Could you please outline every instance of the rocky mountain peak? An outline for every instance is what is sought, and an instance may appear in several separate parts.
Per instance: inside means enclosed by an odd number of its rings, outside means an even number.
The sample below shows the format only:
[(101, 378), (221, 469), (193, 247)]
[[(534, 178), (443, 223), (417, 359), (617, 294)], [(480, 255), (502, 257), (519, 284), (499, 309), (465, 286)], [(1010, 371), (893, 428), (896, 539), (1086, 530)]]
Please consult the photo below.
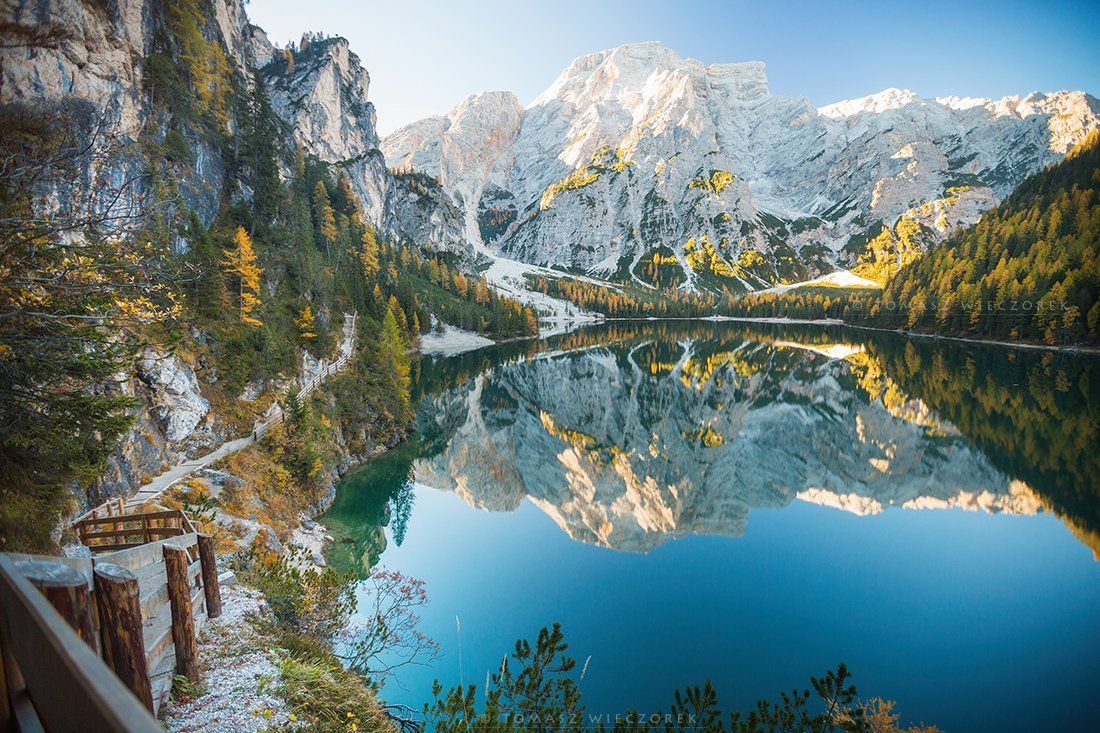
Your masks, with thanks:
[[(648, 282), (639, 263), (659, 259), (681, 272), (680, 287), (743, 291), (803, 279), (861, 262), (880, 230), (910, 218), (924, 247), (971, 223), (1031, 173), (1057, 161), (1100, 122), (1100, 103), (1080, 90), (990, 99), (971, 97), (922, 98), (912, 90), (892, 89), (816, 109), (804, 99), (770, 94), (765, 66), (758, 61), (704, 65), (654, 41), (628, 44), (576, 58), (525, 110), (512, 92), (487, 92), (467, 97), (449, 112), (407, 125), (380, 142), (369, 94), (370, 77), (344, 38), (310, 33), (289, 48), (279, 49), (247, 17), (241, 0), (202, 4), (201, 33), (226, 50), (227, 60), (248, 82), (259, 67), (274, 110), (303, 150), (346, 171), (368, 217), (386, 233), (472, 261), (483, 247), (522, 261)], [(79, 30), (55, 49), (3, 49), (0, 88), (6, 101), (84, 98), (116, 115), (123, 130), (137, 140), (153, 116), (143, 87), (144, 65), (165, 13), (148, 0), (109, 5), (89, 0), (11, 0), (11, 14), (17, 25), (52, 25)], [(197, 163), (186, 188), (201, 193), (184, 198), (205, 224), (213, 220), (226, 173), (210, 140), (189, 140)]]
[(390, 225), (389, 180), (379, 146), (374, 105), (368, 99), (370, 80), (368, 73), (343, 37), (310, 33), (302, 36), (299, 47), (278, 50), (262, 71), (274, 112), (292, 129), (294, 140), (308, 152), (323, 161), (344, 166), (369, 218), (389, 231)]
[(845, 100), (821, 107), (818, 111), (822, 114), (831, 117), (847, 117), (862, 113), (880, 113), (890, 110), (902, 108), (910, 104), (918, 104), (923, 101), (919, 95), (908, 89), (889, 88), (880, 92), (856, 99)]
[(586, 99), (590, 105), (610, 98), (633, 108), (637, 103), (657, 97), (687, 81), (696, 86), (713, 84), (736, 90), (737, 96), (750, 98), (768, 94), (768, 87), (764, 63), (758, 61), (705, 65), (698, 60), (685, 58), (655, 40), (624, 45), (577, 58), (550, 86), (530, 104), (532, 109), (560, 100), (580, 102)]
[[(949, 97), (926, 100), (911, 90), (895, 88), (816, 109), (805, 99), (770, 94), (764, 63), (754, 61), (706, 66), (652, 41), (622, 46), (579, 57), (525, 110), (512, 144), (501, 147), (508, 134), (457, 136), (450, 132), (455, 114), (414, 123), (383, 141), (387, 158), (440, 179), (444, 196), (461, 212), (468, 243), (482, 243), (506, 256), (536, 264), (639, 280), (639, 262), (672, 258), (682, 272), (681, 287), (744, 291), (803, 279), (880, 258), (867, 247), (884, 227), (893, 229), (902, 220), (924, 247), (973, 222), (1031, 173), (1056, 161), (1100, 122), (1096, 99), (1080, 91), (1001, 99)], [(445, 160), (478, 161), (445, 172)], [(890, 246), (903, 246), (891, 235)]]

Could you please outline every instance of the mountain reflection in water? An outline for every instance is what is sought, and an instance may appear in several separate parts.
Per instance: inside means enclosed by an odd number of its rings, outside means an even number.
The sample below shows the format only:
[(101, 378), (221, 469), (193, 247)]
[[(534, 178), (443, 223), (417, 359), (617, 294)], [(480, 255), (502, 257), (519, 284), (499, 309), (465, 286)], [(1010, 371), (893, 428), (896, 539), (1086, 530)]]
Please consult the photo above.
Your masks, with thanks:
[(745, 533), (751, 510), (783, 507), (798, 499), (866, 516), (892, 507), (1018, 513), (1053, 511), (1094, 553), (1100, 548), (1097, 455), (1100, 387), (1095, 357), (960, 344), (833, 328), (699, 322), (628, 322), (607, 324), (542, 341), (522, 342), (424, 362), (420, 368), (418, 435), (380, 465), (368, 467), (370, 490), (354, 490), (358, 473), (350, 473), (328, 523), (348, 541), (332, 551), (336, 564), (364, 569), (377, 560), (386, 541), (381, 525), (403, 527), (412, 508), (409, 482), (453, 492), (475, 508), (511, 512), (526, 497), (576, 540), (621, 550), (644, 552), (676, 537), (692, 534), (737, 536)]

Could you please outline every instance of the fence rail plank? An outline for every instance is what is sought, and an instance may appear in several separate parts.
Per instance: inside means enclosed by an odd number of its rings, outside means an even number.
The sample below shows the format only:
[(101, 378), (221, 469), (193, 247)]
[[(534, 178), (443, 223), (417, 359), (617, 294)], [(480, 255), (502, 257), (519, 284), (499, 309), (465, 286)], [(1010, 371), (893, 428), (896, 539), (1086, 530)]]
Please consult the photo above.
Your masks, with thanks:
[(98, 556), (94, 562), (109, 562), (135, 571), (152, 563), (163, 560), (163, 552), (162, 547), (167, 544), (180, 547), (188, 547), (197, 541), (197, 534), (191, 533), (170, 538), (132, 548)]
[[(34, 706), (34, 712), (44, 728), (51, 731), (101, 730), (116, 733), (162, 733), (160, 726), (48, 602), (18, 570), (9, 557), (0, 556), (0, 642), (3, 649), (5, 683), (14, 694), (15, 709), (11, 712), (19, 719), (30, 712), (25, 708), (36, 700), (54, 702)], [(58, 694), (64, 692), (64, 704), (58, 704)]]
[(161, 537), (168, 537), (182, 535), (184, 531), (183, 527), (173, 526), (169, 526), (161, 527), (151, 526), (146, 529), (117, 529), (89, 532), (84, 535), (85, 540), (104, 538), (151, 535), (157, 535)]

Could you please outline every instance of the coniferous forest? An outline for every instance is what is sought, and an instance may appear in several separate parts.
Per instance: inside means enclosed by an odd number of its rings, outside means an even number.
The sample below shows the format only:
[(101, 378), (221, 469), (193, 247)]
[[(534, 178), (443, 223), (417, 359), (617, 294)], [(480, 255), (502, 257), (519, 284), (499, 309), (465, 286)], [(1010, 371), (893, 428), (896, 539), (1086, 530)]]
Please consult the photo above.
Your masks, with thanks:
[[(380, 234), (364, 214), (345, 170), (312, 157), (290, 139), (258, 77), (249, 81), (226, 63), (223, 46), (204, 38), (201, 2), (170, 3), (145, 67), (144, 90), (156, 115), (137, 141), (123, 134), (111, 113), (84, 101), (67, 101), (36, 109), (12, 102), (1, 107), (0, 241), (3, 245), (0, 334), (0, 419), (6, 427), (0, 464), (0, 535), (9, 548), (44, 549), (55, 544), (50, 534), (73, 503), (101, 501), (99, 478), (133, 422), (139, 401), (113, 382), (147, 347), (176, 354), (196, 366), (214, 406), (235, 430), (249, 430), (255, 409), (236, 398), (248, 384), (267, 384), (297, 372), (302, 350), (319, 359), (334, 355), (346, 313), (359, 313), (360, 379), (339, 381), (356, 395), (337, 400), (346, 415), (370, 422), (376, 440), (402, 434), (411, 416), (401, 363), (423, 334), (446, 323), (495, 337), (532, 334), (538, 327), (533, 310), (490, 289), (485, 281), (409, 241), (397, 242)], [(192, 170), (211, 153), (226, 175), (203, 225)]]
[[(1094, 130), (1061, 162), (1029, 178), (1001, 204), (983, 215), (978, 224), (959, 233), (902, 269), (887, 282), (881, 300), (904, 306), (904, 313), (886, 314), (883, 320), (893, 326), (984, 338), (1035, 341), (1051, 344), (1100, 343), (1100, 132)], [(886, 312), (882, 304), (867, 311), (872, 320)]]
[(1100, 344), (1100, 132), (1094, 130), (1061, 162), (1030, 177), (1000, 205), (985, 213), (977, 224), (959, 232), (900, 269), (886, 283), (883, 290), (809, 287), (786, 292), (742, 296), (722, 311), (750, 317), (837, 318), (855, 324), (984, 339), (1035, 342), (1051, 345)]

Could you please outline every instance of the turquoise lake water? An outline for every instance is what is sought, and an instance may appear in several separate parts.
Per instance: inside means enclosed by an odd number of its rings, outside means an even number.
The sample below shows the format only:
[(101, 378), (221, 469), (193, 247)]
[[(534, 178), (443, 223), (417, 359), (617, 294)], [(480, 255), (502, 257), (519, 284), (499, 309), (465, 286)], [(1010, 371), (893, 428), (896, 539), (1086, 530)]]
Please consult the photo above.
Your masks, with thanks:
[(420, 627), (440, 644), (441, 656), (429, 667), (406, 667), (382, 689), (386, 700), (418, 707), (429, 697), (432, 680), (481, 685), (518, 638), (534, 638), (540, 627), (561, 622), (573, 656), (587, 665), (581, 685), (590, 716), (664, 710), (678, 688), (712, 679), (724, 708), (744, 710), (845, 661), (862, 696), (894, 699), (904, 722), (935, 724), (948, 731), (1088, 730), (1100, 716), (1100, 563), (1096, 559), (1100, 510), (1095, 440), (1100, 392), (1096, 359), (943, 343), (831, 329), (696, 323), (608, 324), (544, 341), (499, 346), (456, 357), (424, 359), (417, 382), (418, 432), (410, 442), (346, 475), (326, 523), (337, 540), (329, 555), (334, 567), (364, 574), (375, 563), (424, 580), (430, 597)]

